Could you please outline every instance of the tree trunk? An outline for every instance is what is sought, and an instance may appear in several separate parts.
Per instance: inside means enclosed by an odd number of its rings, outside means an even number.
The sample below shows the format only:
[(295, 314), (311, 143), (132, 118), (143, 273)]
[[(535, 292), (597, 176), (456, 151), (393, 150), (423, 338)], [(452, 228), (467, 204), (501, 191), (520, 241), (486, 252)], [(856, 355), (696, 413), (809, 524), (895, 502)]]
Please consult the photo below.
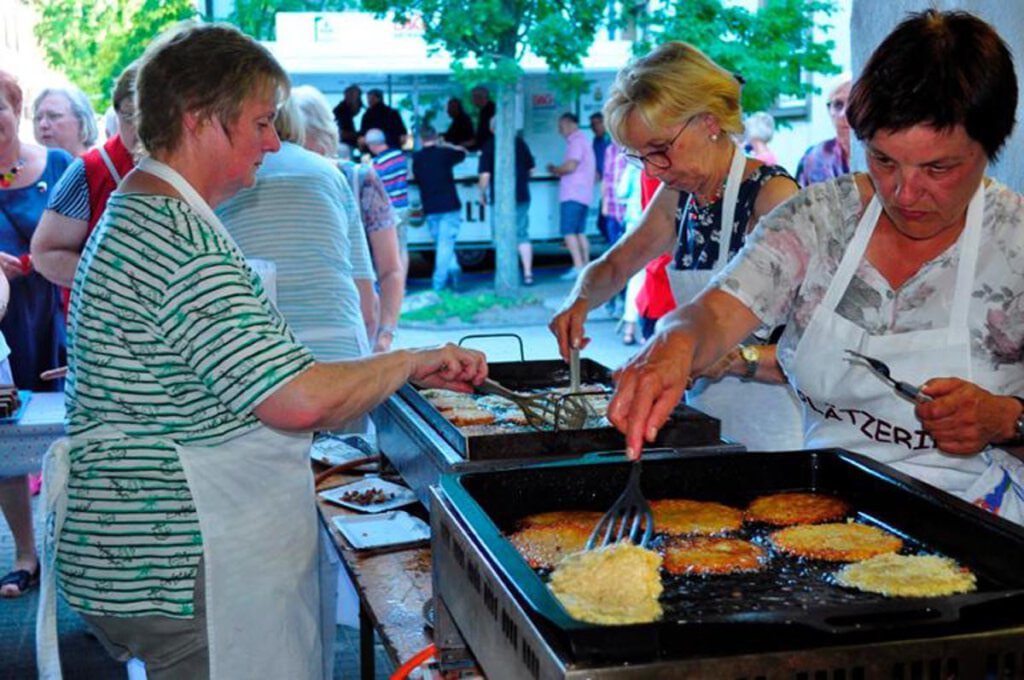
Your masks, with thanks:
[(516, 83), (501, 83), (497, 85), (495, 126), (494, 194), (493, 215), (495, 259), (495, 293), (500, 296), (515, 296), (519, 289), (519, 272), (515, 218), (515, 175), (514, 152)]

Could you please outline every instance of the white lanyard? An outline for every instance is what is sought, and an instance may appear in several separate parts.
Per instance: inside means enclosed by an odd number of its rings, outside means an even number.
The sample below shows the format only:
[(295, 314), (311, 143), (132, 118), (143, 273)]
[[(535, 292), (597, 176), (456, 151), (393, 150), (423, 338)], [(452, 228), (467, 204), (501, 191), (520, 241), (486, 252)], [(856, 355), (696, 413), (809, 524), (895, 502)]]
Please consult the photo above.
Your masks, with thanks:
[(233, 245), (237, 248), (233, 238), (205, 200), (183, 176), (170, 166), (147, 156), (142, 158), (137, 165), (138, 169), (153, 175), (163, 180), (172, 186), (191, 207), (207, 222), (217, 230)]

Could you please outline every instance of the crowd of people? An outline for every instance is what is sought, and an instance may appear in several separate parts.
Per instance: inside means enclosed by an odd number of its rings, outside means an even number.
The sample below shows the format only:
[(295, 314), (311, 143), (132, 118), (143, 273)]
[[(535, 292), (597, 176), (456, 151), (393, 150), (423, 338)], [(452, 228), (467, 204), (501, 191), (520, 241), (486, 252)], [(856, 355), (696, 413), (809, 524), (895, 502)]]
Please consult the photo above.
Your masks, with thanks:
[[(446, 101), (447, 130), (420, 123), (413, 136), (381, 90), (351, 85), (334, 108), (315, 87), (295, 87), (267, 49), (230, 26), (185, 22), (165, 32), (118, 78), (111, 96), (117, 131), (101, 143), (88, 97), (73, 87), (42, 89), (31, 105), (35, 145), (19, 136), (25, 102), (15, 73), (0, 72), (0, 381), (36, 391), (65, 390), (68, 434), (45, 457), (48, 548), (39, 552), (31, 524), (29, 470), (11, 469), (0, 481), (0, 506), (15, 538), (15, 564), (0, 581), (0, 596), (16, 597), (42, 582), (37, 644), (41, 674), (59, 673), (54, 615), (57, 588), (114, 658), (141, 657), (150, 677), (329, 677), (332, 606), (320, 595), (324, 574), (308, 452), (314, 431), (370, 432), (369, 411), (406, 382), (470, 392), (488, 376), (485, 356), (454, 346), (393, 350), (408, 269), (409, 182), (415, 180), (435, 247), (434, 290), (461, 289), (456, 243), (463, 210), (453, 169), (476, 152), (480, 210), (494, 202), (496, 106), (485, 86), (470, 90), (476, 121), (456, 96)], [(686, 42), (665, 42), (622, 68), (587, 133), (571, 111), (557, 118), (565, 152), (545, 170), (558, 179), (558, 226), (572, 260), (571, 291), (549, 324), (562, 357), (588, 345), (587, 316), (602, 305), (622, 322), (623, 343), (645, 343), (618, 373), (607, 419), (625, 435), (627, 457), (637, 459), (681, 400), (721, 420), (723, 436), (760, 451), (841, 447), (862, 453), (1017, 523), (1024, 523), (1024, 400), (1022, 286), (1014, 263), (1024, 248), (1024, 198), (985, 174), (1014, 128), (1018, 83), (1009, 49), (992, 26), (967, 13), (930, 10), (909, 16), (880, 44), (856, 79), (841, 77), (826, 93), (835, 137), (809, 147), (791, 175), (770, 149), (776, 123), (768, 113), (742, 114), (741, 79)], [(515, 225), (524, 284), (535, 282), (528, 216), (535, 155), (520, 134), (514, 141)], [(881, 360), (926, 396), (907, 400), (842, 353), (849, 348)], [(608, 248), (592, 261), (587, 226), (592, 211)], [(868, 172), (849, 173), (852, 135), (864, 145)], [(238, 563), (255, 555), (261, 567), (238, 579)], [(246, 502), (257, 486), (261, 503)]]

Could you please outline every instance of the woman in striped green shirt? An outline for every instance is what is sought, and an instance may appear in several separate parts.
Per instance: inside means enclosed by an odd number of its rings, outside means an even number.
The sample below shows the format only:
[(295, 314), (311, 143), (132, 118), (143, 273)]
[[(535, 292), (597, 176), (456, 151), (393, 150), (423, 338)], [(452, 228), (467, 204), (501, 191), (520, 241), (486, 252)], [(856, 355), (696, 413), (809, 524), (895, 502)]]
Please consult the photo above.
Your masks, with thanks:
[[(103, 218), (87, 243), (74, 281), (69, 322), (72, 345), (67, 390), (69, 445), (50, 451), (47, 481), (55, 527), (56, 569), (63, 594), (115, 656), (143, 658), (150, 679), (175, 677), (322, 678), (316, 571), (316, 516), (307, 449), (310, 431), (332, 428), (370, 410), (407, 381), (467, 390), (487, 375), (484, 356), (455, 347), (393, 352), (349, 362), (320, 363), (298, 343), (211, 208), (252, 182), (263, 157), (280, 147), (273, 123), (278, 102), (287, 94), (288, 78), (267, 50), (229, 26), (184, 24), (157, 39), (142, 58), (137, 83), (137, 133), (148, 154), (111, 197)], [(48, 655), (49, 636), (40, 635), (41, 675), (58, 676)], [(41, 613), (48, 607), (45, 587)]]

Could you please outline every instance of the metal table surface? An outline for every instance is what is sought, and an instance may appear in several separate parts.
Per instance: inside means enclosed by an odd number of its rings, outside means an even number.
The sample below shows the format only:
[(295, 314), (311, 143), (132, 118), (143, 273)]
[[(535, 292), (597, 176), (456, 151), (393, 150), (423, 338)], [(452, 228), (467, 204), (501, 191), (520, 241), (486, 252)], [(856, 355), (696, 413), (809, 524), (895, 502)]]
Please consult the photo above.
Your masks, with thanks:
[(12, 476), (40, 471), (43, 456), (53, 441), (64, 435), (65, 404), (63, 392), (33, 392), (20, 419), (15, 423), (0, 424), (0, 477)]

